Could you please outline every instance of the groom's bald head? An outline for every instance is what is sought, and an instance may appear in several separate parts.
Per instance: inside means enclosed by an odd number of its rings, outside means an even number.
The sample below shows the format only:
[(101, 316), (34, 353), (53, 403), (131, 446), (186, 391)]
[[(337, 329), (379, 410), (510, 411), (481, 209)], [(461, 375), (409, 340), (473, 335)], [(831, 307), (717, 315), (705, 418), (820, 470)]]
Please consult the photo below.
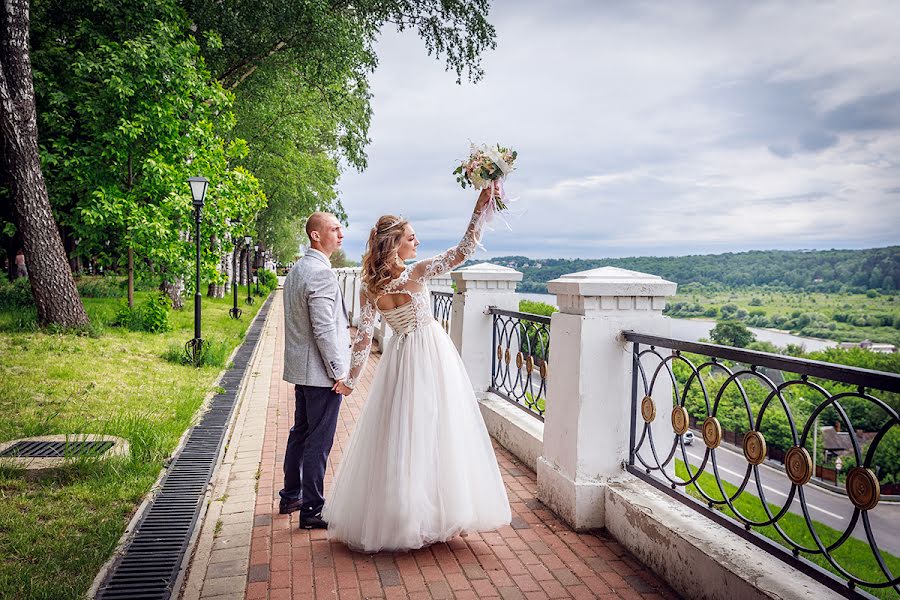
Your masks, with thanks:
[(310, 243), (310, 247), (322, 252), (329, 256), (336, 250), (340, 248), (343, 236), (343, 232), (340, 221), (332, 214), (327, 212), (314, 212), (308, 217), (305, 228), (306, 233)]

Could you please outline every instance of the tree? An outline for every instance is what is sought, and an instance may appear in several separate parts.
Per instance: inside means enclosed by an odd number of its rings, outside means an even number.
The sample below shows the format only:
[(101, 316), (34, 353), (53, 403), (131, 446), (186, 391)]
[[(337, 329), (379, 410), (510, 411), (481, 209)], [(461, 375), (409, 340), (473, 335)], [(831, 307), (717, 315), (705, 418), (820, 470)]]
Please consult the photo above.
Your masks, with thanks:
[(15, 223), (23, 242), (39, 323), (75, 326), (87, 324), (88, 319), (76, 288), (51, 208), (41, 168), (38, 146), (37, 120), (29, 50), (29, 9), (27, 0), (5, 0), (0, 19), (0, 123), (4, 169), (9, 179)]
[(710, 337), (713, 343), (741, 348), (745, 347), (755, 340), (755, 335), (745, 326), (741, 323), (733, 321), (728, 321), (720, 320), (710, 332)]
[[(212, 181), (204, 216), (203, 236), (230, 240), (246, 231), (237, 222), (250, 223), (265, 201), (257, 181), (247, 170), (230, 166), (247, 155), (247, 145), (241, 138), (224, 139), (235, 123), (230, 110), (234, 98), (214, 81), (205, 67), (196, 42), (188, 34), (189, 22), (175, 0), (133, 0), (71, 7), (64, 11), (54, 2), (43, 4), (33, 40), (42, 84), (42, 117), (46, 124), (44, 162), (65, 167), (53, 170), (54, 203), (79, 241), (79, 252), (100, 257), (107, 265), (119, 263), (122, 252), (128, 256), (129, 300), (131, 304), (135, 266), (158, 279), (176, 307), (180, 307), (184, 278), (192, 268), (191, 209), (186, 178), (201, 172)], [(208, 277), (217, 277), (218, 253), (229, 250), (205, 243), (204, 266)]]

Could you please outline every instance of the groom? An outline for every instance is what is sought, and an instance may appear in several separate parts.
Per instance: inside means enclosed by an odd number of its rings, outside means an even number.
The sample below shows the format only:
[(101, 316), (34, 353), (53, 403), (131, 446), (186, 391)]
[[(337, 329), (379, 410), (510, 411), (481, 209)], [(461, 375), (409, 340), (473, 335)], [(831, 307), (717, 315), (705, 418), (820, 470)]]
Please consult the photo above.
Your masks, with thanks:
[(343, 382), (349, 371), (349, 324), (340, 289), (330, 263), (330, 255), (342, 246), (343, 232), (340, 222), (331, 213), (315, 212), (309, 218), (305, 228), (311, 247), (287, 276), (284, 287), (285, 317), (285, 346), (283, 379), (295, 385), (295, 419), (288, 438), (284, 463), (284, 486), (280, 493), (280, 513), (285, 515), (300, 510), (300, 529), (327, 528), (321, 514), (324, 503), (323, 482), (327, 458), (333, 442), (342, 396), (352, 391)]

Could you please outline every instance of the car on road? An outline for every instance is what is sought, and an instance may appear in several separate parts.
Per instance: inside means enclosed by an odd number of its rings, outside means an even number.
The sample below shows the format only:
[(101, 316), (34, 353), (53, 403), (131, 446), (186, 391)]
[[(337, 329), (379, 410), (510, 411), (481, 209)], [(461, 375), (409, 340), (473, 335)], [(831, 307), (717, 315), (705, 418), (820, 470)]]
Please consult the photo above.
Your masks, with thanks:
[(694, 439), (694, 434), (692, 431), (688, 430), (683, 435), (683, 440), (685, 445), (691, 445)]

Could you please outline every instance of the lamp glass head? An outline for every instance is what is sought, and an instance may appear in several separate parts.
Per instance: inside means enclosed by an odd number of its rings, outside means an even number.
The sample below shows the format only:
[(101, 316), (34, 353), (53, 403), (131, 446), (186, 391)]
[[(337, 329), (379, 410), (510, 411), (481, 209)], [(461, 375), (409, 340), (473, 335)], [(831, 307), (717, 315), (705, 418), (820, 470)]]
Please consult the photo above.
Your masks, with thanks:
[(193, 205), (198, 208), (203, 206), (209, 180), (204, 177), (198, 176), (189, 178), (188, 182), (190, 186), (192, 195)]
[(252, 242), (252, 237), (250, 236), (246, 236), (244, 239), (246, 245), (249, 246)]

